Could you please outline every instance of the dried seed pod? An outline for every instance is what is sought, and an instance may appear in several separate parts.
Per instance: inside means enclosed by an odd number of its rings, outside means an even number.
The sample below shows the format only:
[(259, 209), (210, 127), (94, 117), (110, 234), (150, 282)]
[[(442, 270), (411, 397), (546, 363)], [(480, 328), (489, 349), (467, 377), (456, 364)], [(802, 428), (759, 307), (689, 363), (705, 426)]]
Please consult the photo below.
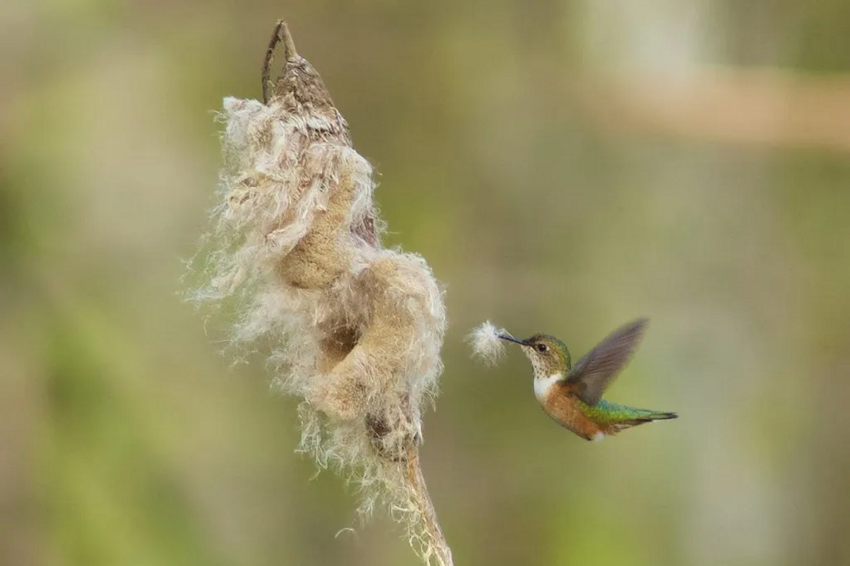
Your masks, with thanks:
[[(451, 554), (443, 538), (419, 469), (417, 446), (422, 437), (421, 414), (424, 403), (435, 395), (442, 364), (439, 355), (446, 323), (442, 292), (426, 262), (419, 256), (381, 248), (381, 225), (373, 203), (372, 166), (352, 148), (347, 124), (335, 107), (317, 71), (297, 54), (285, 25), (280, 21), (270, 44), (263, 73), (263, 102), (225, 98), (223, 149), (225, 157), (220, 203), (214, 212), (215, 227), (208, 237), (208, 280), (195, 297), (219, 303), (232, 296), (240, 309), (233, 333), (234, 343), (270, 343), (277, 380), (284, 390), (303, 399), (299, 412), (302, 422), (302, 449), (312, 454), (321, 466), (333, 465), (361, 486), (365, 500), (360, 509), (368, 512), (376, 500), (382, 500), (405, 525), (425, 560), (451, 565)], [(270, 64), (278, 43), (283, 42), (285, 59), (281, 76), (271, 81)]]

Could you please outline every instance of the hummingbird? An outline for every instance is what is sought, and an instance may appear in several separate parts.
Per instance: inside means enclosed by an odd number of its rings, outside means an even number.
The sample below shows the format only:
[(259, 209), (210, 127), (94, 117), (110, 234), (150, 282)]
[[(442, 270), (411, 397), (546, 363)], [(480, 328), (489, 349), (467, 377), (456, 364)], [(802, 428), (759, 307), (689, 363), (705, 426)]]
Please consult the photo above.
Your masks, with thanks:
[(602, 399), (603, 392), (629, 360), (642, 336), (648, 320), (638, 319), (615, 330), (572, 366), (570, 353), (564, 342), (551, 335), (537, 334), (523, 341), (504, 331), (497, 333), (498, 338), (518, 344), (533, 365), (535, 396), (547, 414), (561, 425), (586, 440), (598, 441), (628, 428), (652, 421), (678, 418), (676, 413), (639, 409), (612, 403)]

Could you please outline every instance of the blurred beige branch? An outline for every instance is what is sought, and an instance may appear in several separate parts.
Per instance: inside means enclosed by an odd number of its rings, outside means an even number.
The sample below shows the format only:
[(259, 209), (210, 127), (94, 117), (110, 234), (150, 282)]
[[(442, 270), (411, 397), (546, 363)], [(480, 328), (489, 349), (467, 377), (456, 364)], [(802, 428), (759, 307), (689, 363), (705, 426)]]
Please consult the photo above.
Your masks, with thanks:
[(824, 77), (777, 70), (730, 68), (722, 69), (702, 68), (689, 76), (675, 79), (650, 75), (619, 77), (595, 75), (586, 76), (567, 88), (594, 119), (611, 132), (653, 133), (697, 140), (775, 146), (810, 146), (850, 153), (850, 75)]

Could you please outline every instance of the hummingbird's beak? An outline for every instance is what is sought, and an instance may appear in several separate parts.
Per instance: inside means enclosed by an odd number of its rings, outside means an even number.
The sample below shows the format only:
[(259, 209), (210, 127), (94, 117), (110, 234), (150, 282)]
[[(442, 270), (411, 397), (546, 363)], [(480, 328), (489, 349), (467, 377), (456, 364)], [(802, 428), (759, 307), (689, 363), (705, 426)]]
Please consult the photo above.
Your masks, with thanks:
[(507, 333), (499, 333), (501, 334), (497, 334), (497, 337), (503, 340), (504, 340), (516, 343), (522, 345), (526, 345), (524, 340), (520, 340)]

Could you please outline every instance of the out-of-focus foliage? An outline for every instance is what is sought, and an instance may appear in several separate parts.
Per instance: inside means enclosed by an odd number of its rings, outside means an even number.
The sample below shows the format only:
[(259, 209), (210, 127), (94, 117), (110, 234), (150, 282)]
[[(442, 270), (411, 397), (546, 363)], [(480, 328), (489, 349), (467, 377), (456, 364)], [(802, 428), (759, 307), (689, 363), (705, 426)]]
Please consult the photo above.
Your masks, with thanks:
[[(424, 468), (457, 565), (840, 564), (850, 562), (850, 361), (850, 49), (850, 6), (845, 2), (596, 2), (329, 2), (33, 2), (14, 0), (0, 14), (0, 385), (0, 563), (68, 565), (414, 564), (414, 559), (388, 520), (357, 526), (350, 498), (338, 480), (291, 453), (298, 441), (294, 401), (272, 394), (261, 362), (233, 368), (220, 354), (223, 330), (181, 302), (183, 259), (193, 255), (216, 185), (220, 158), (214, 114), (224, 96), (259, 97), (259, 68), (274, 20), (287, 17), (300, 51), (317, 67), (351, 126), (355, 145), (383, 173), (377, 197), (392, 230), (391, 241), (424, 254), (448, 289), (449, 329), (439, 409), (425, 416)], [(463, 335), (487, 318), (521, 336), (544, 330), (562, 337), (578, 355), (614, 327), (641, 314), (652, 318), (646, 341), (609, 397), (632, 405), (679, 411), (680, 420), (638, 428), (594, 446), (560, 429), (535, 405), (527, 362), (515, 351), (495, 370), (471, 362)]]

